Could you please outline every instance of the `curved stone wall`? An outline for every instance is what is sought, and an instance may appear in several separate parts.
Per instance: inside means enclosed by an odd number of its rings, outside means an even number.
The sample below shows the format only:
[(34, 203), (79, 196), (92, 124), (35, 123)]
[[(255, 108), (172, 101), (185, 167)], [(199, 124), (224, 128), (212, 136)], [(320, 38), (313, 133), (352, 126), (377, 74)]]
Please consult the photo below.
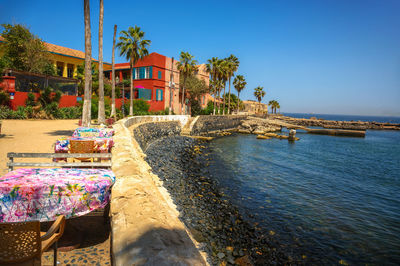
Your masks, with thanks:
[(179, 219), (179, 214), (169, 194), (158, 177), (152, 173), (151, 168), (144, 159), (145, 155), (142, 149), (150, 143), (160, 137), (172, 134), (179, 134), (181, 129), (188, 121), (189, 116), (145, 116), (143, 117), (131, 117), (118, 121), (114, 126), (115, 131), (114, 140), (115, 144), (112, 153), (112, 169), (116, 177), (116, 181), (112, 189), (110, 214), (111, 218), (112, 246), (113, 264), (118, 266), (131, 265), (207, 265), (205, 255), (199, 252), (196, 245), (184, 225)]
[(211, 133), (215, 131), (224, 130), (228, 130), (237, 128), (240, 125), (241, 121), (248, 117), (244, 115), (238, 116), (240, 115), (234, 116), (207, 116), (199, 116), (197, 120), (193, 126), (191, 130), (190, 135), (206, 135)]
[(150, 143), (160, 138), (168, 136), (180, 135), (181, 131), (181, 127), (179, 121), (169, 121), (167, 122), (152, 122), (141, 124), (133, 129), (133, 135), (135, 139), (141, 147), (142, 151), (146, 151), (147, 148)]

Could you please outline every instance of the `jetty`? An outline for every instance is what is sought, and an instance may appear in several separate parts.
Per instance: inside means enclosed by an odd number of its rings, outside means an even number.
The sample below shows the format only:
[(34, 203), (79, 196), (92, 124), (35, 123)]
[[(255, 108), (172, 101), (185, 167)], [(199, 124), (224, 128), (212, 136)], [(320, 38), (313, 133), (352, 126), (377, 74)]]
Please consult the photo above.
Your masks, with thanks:
[(307, 133), (312, 134), (328, 135), (335, 136), (340, 136), (359, 137), (365, 137), (366, 131), (364, 130), (354, 130), (332, 129), (315, 129), (309, 128), (305, 126), (292, 124), (281, 120), (273, 119), (268, 119), (268, 122), (272, 125), (283, 127), (284, 127), (290, 130), (291, 129), (296, 129), (305, 130)]

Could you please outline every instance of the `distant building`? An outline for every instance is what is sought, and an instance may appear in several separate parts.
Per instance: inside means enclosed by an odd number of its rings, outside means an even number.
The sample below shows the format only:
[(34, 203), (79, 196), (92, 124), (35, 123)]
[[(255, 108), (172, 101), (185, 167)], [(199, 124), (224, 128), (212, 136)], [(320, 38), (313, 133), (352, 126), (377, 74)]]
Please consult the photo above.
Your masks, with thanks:
[[(182, 92), (179, 88), (179, 72), (177, 69), (177, 60), (174, 61), (174, 66), (172, 71), (172, 58), (153, 52), (136, 63), (132, 71), (133, 75), (134, 97), (148, 101), (150, 105), (150, 111), (160, 111), (169, 107), (171, 91), (172, 88), (172, 108), (175, 114), (190, 113), (188, 99), (189, 95), (185, 92), (185, 103), (183, 109), (180, 103), (182, 98)], [(120, 63), (115, 65), (116, 78), (120, 81), (130, 79), (130, 70), (129, 63)], [(199, 79), (203, 79), (209, 86), (209, 75), (206, 71), (205, 64), (200, 64), (196, 75)], [(199, 100), (203, 109), (211, 99), (209, 94), (204, 94)], [(130, 87), (125, 88), (125, 97), (129, 99), (130, 97)], [(112, 79), (111, 70), (105, 70), (106, 76)], [(170, 84), (172, 72), (173, 72), (173, 86)], [(185, 107), (186, 111), (183, 111)]]
[(249, 113), (249, 114), (262, 113), (267, 113), (268, 111), (268, 105), (263, 103), (260, 104), (256, 101), (250, 100), (246, 100), (248, 101), (243, 101), (244, 109), (243, 111)]

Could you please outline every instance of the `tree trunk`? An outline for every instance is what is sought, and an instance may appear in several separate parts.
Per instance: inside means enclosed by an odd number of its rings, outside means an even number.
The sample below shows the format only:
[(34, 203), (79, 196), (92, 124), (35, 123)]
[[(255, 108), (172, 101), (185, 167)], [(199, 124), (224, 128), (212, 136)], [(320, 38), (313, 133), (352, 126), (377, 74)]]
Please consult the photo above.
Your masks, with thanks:
[(219, 98), (218, 105), (218, 113), (220, 116), (221, 112), (220, 108), (221, 106), (220, 97), (221, 89), (219, 89), (218, 92), (218, 100)]
[(130, 68), (130, 106), (129, 115), (132, 116), (133, 116), (133, 64), (131, 61)]
[(217, 114), (216, 113), (216, 97), (217, 93), (216, 95), (216, 90), (214, 87), (214, 93), (213, 108), (213, 115)]
[(90, 98), (90, 83), (92, 78), (91, 67), (91, 41), (90, 18), (90, 11), (89, 0), (84, 0), (84, 14), (85, 36), (85, 71), (84, 76), (85, 74), (84, 91), (84, 100), (82, 114), (82, 126), (90, 126), (91, 119), (90, 116), (91, 103)]
[(228, 99), (228, 116), (230, 113), (230, 104), (231, 96), (230, 98), (231, 88), (231, 77), (229, 77), (229, 84)]
[(117, 25), (114, 25), (113, 45), (112, 52), (112, 96), (111, 113), (111, 117), (114, 117), (115, 121), (117, 119), (116, 115), (115, 100), (115, 45), (116, 39)]
[(101, 124), (105, 124), (105, 113), (104, 94), (104, 81), (103, 74), (104, 76), (103, 69), (103, 25), (104, 9), (103, 0), (100, 0), (100, 4), (99, 25), (99, 93), (98, 114), (98, 123)]
[(239, 94), (240, 94), (238, 90), (238, 97), (237, 110), (237, 115), (239, 113), (239, 109), (240, 101)]
[(226, 82), (224, 82), (223, 98), (223, 115), (225, 115), (225, 107), (226, 105), (225, 106), (226, 100), (226, 95), (225, 91), (226, 87)]
[(170, 78), (170, 93), (169, 110), (169, 115), (172, 115), (173, 107), (172, 108), (173, 100), (173, 90), (174, 86), (173, 82), (173, 78), (174, 72), (173, 74), (174, 66), (174, 57), (172, 57), (171, 73)]
[(186, 110), (184, 101), (185, 99), (185, 87), (186, 81), (186, 77), (185, 75), (184, 80), (182, 91), (182, 105), (181, 103), (182, 109), (181, 114), (184, 113), (182, 114), (186, 114)]

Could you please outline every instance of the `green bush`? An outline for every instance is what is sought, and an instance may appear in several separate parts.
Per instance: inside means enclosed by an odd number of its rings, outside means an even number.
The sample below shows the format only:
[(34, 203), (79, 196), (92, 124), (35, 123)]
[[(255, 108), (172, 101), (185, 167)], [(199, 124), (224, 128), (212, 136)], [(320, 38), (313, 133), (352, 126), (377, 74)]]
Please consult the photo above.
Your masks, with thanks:
[(48, 104), (43, 108), (47, 115), (53, 118), (59, 118), (61, 117), (61, 113), (57, 102), (52, 102)]
[(194, 116), (200, 115), (202, 110), (200, 105), (198, 101), (197, 100), (193, 100), (192, 102), (191, 100), (191, 115)]
[(59, 109), (60, 113), (60, 117), (56, 117), (58, 118), (63, 119), (77, 119), (81, 118), (82, 114), (82, 108), (77, 106), (73, 106), (75, 107), (67, 107), (61, 108)]
[(32, 93), (28, 93), (28, 96), (25, 102), (25, 105), (28, 106), (36, 106), (35, 95)]
[(61, 98), (61, 92), (58, 90), (56, 91), (54, 95), (52, 95), (52, 90), (50, 87), (46, 87), (43, 91), (42, 90), (38, 99), (38, 100), (43, 108), (50, 104), (54, 102), (58, 104)]
[(0, 106), (0, 119), (26, 119), (27, 117), (27, 116), (23, 107), (19, 107), (17, 111), (15, 111), (6, 106)]
[(10, 98), (8, 93), (4, 91), (0, 91), (0, 106), (9, 106), (10, 104)]

